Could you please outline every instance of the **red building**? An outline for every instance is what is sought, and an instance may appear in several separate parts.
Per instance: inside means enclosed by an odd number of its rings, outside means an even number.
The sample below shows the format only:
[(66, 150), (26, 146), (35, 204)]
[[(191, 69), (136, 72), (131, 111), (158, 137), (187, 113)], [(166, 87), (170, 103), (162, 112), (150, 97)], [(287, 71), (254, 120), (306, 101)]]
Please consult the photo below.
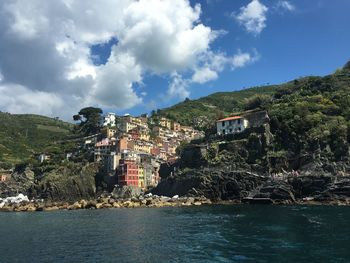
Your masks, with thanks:
[(121, 186), (134, 186), (138, 187), (139, 176), (138, 173), (138, 165), (135, 160), (127, 160), (121, 159), (119, 162), (119, 167), (117, 171), (118, 179), (118, 184)]
[(135, 140), (141, 139), (140, 138), (140, 134), (137, 128), (131, 130), (127, 133), (130, 134), (132, 139)]

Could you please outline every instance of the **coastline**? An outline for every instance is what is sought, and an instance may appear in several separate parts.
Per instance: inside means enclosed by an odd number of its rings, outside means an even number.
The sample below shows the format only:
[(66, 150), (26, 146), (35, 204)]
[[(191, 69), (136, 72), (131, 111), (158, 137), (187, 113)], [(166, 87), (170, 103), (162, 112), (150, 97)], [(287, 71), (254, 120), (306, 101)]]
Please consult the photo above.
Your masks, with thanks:
[(81, 199), (81, 200), (73, 202), (59, 201), (57, 202), (41, 200), (37, 200), (33, 201), (16, 203), (8, 203), (0, 208), (0, 212), (38, 212), (47, 211), (70, 210), (93, 209), (133, 208), (150, 208), (173, 207), (183, 207), (209, 205), (234, 205), (243, 204), (252, 205), (256, 204), (267, 205), (315, 205), (338, 206), (350, 206), (350, 198), (339, 200), (318, 201), (312, 200), (296, 200), (296, 202), (291, 202), (287, 200), (282, 201), (280, 200), (273, 200), (269, 203), (263, 202), (250, 202), (239, 200), (227, 200), (213, 201), (203, 197), (178, 197), (176, 196), (172, 198), (163, 196), (155, 196), (157, 195), (145, 197), (141, 196), (137, 198), (119, 199), (115, 199), (112, 197), (101, 197), (96, 199), (90, 200)]

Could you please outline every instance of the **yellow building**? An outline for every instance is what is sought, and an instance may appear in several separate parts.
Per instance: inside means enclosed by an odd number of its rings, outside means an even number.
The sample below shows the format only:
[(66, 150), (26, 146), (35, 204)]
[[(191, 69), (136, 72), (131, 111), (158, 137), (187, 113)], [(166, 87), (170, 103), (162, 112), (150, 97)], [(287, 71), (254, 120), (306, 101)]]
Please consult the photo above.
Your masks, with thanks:
[(134, 148), (135, 151), (147, 153), (151, 153), (151, 149), (153, 148), (153, 145), (150, 143), (145, 142), (141, 141), (135, 141)]
[(116, 130), (116, 129), (111, 128), (107, 126), (106, 126), (102, 128), (101, 132), (105, 139), (106, 138), (110, 138), (115, 137), (117, 131)]
[(138, 185), (140, 188), (144, 188), (145, 186), (144, 181), (145, 183), (144, 170), (144, 169), (142, 165), (139, 165), (138, 168)]
[(181, 131), (181, 125), (180, 124), (176, 122), (172, 122), (171, 124), (171, 128), (172, 130), (177, 132), (180, 131)]
[(167, 129), (171, 129), (172, 123), (172, 121), (168, 119), (163, 117), (163, 118), (160, 119), (159, 123), (162, 127), (166, 127)]
[(150, 140), (150, 136), (148, 130), (144, 129), (145, 130), (141, 130), (140, 133), (140, 139), (148, 142)]
[(139, 127), (147, 129), (148, 127), (147, 123), (145, 123), (143, 118), (138, 118), (134, 117), (127, 115), (129, 116), (124, 116), (121, 120), (119, 124), (119, 129), (122, 131), (127, 133), (128, 132), (131, 130), (136, 128)]
[(157, 126), (153, 128), (153, 132), (154, 132), (156, 136), (164, 138), (166, 134), (166, 130), (162, 127)]

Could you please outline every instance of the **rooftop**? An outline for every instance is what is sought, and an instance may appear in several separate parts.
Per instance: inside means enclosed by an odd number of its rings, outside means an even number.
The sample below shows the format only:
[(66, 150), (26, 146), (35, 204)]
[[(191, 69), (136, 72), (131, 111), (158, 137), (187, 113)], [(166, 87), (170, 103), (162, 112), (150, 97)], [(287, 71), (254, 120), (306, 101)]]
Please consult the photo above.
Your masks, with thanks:
[(241, 119), (244, 117), (238, 116), (231, 116), (233, 117), (229, 117), (222, 119), (218, 120), (217, 122), (227, 121), (232, 120)]

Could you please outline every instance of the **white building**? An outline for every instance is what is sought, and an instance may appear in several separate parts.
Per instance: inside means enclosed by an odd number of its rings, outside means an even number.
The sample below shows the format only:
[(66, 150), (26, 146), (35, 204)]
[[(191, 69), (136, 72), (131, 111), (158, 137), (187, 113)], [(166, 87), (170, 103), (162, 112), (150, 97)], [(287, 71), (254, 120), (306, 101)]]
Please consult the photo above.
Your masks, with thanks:
[(218, 120), (216, 124), (217, 126), (217, 135), (221, 135), (234, 134), (242, 132), (248, 127), (248, 120), (243, 117), (239, 116), (232, 116), (234, 117), (223, 118), (225, 119)]
[(106, 126), (115, 127), (116, 125), (116, 117), (115, 113), (107, 113), (103, 118), (103, 124), (101, 125)]

